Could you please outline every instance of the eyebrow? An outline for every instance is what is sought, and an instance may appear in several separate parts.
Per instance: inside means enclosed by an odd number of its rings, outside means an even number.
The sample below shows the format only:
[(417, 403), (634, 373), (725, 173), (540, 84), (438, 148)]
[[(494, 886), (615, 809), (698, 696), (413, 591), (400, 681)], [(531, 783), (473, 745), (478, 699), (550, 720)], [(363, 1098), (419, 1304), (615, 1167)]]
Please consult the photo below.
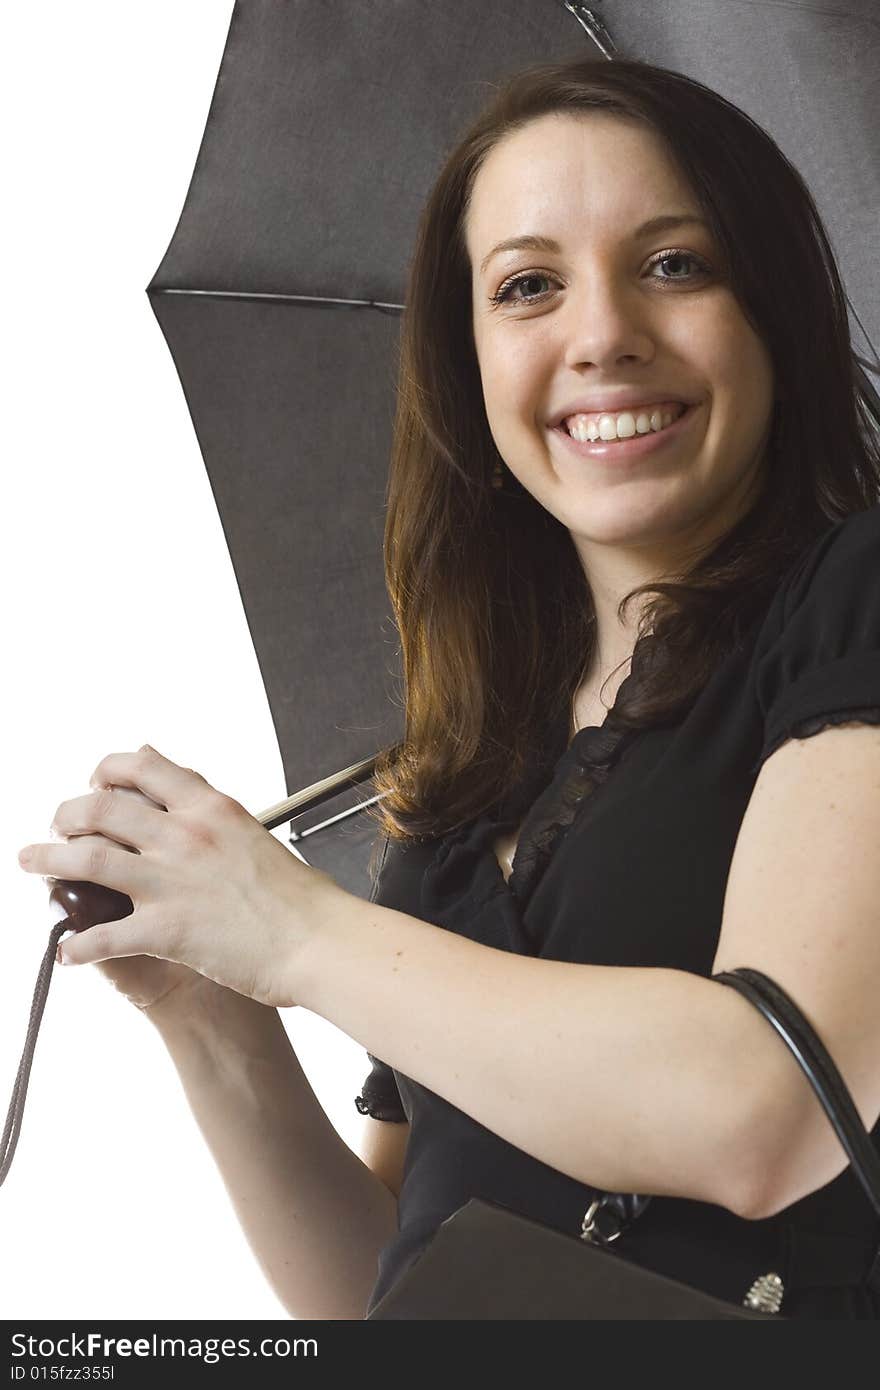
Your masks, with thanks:
[[(535, 235), (523, 235), (503, 240), (493, 247), (481, 263), (480, 274), (484, 273), (489, 263), (494, 256), (506, 251), (521, 250), (544, 251), (558, 255), (561, 251), (560, 244), (551, 238)], [(659, 215), (640, 225), (631, 236), (637, 240), (686, 225), (700, 225), (708, 230), (708, 223), (700, 216), (684, 213), (669, 213)]]

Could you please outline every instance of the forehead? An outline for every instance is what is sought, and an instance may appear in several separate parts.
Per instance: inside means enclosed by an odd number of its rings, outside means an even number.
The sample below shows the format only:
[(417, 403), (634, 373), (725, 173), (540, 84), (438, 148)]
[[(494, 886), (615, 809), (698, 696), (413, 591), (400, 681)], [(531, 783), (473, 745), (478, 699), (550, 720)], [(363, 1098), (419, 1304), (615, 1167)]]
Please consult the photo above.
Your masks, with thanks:
[(465, 222), (466, 242), (475, 273), (479, 274), (480, 260), (495, 243), (503, 238), (529, 233), (552, 236), (564, 240), (610, 236), (618, 238), (655, 213), (672, 209), (699, 212), (691, 187), (661, 136), (644, 124), (602, 112), (580, 115), (546, 114), (503, 138), (490, 152), (476, 176)]

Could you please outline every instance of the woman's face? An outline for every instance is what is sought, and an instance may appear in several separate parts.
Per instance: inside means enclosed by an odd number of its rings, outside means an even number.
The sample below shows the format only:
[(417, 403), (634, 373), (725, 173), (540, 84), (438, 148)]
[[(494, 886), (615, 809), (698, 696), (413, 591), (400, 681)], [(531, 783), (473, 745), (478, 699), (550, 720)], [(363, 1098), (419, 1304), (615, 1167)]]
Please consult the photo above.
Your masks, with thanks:
[[(656, 576), (726, 532), (747, 510), (763, 483), (761, 465), (773, 408), (773, 373), (769, 356), (722, 277), (719, 253), (707, 226), (692, 222), (643, 233), (641, 224), (664, 215), (702, 216), (695, 196), (653, 131), (605, 112), (583, 116), (551, 115), (536, 119), (494, 147), (476, 178), (465, 230), (473, 283), (473, 328), (488, 421), (497, 449), (519, 482), (570, 531), (586, 568), (601, 567), (609, 545)], [(649, 427), (661, 401), (690, 403), (667, 439)], [(631, 402), (631, 418), (619, 422), (622, 435), (635, 428), (633, 442), (605, 440), (612, 427), (600, 415), (616, 416)], [(492, 250), (504, 240), (527, 236), (550, 239), (556, 247)], [(574, 426), (588, 438), (580, 445), (555, 421), (572, 410), (583, 417)], [(646, 449), (645, 425), (657, 443)]]

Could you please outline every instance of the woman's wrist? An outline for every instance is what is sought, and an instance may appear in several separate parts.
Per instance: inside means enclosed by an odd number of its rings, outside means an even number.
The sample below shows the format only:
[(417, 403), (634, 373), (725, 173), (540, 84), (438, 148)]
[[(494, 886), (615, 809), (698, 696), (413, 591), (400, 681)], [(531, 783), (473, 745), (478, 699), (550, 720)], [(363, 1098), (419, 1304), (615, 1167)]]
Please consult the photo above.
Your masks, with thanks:
[(206, 1035), (224, 1030), (231, 1012), (260, 1010), (267, 1015), (275, 1010), (200, 975), (192, 982), (186, 981), (175, 986), (153, 1003), (140, 1010), (162, 1034), (173, 1032), (178, 1035), (188, 1032)]
[(342, 888), (326, 873), (318, 872), (310, 893), (306, 894), (295, 911), (299, 920), (292, 933), (293, 939), (284, 991), (291, 1002), (317, 1013), (327, 1006), (328, 991), (332, 994), (334, 978), (343, 967), (344, 945), (347, 931), (361, 919), (369, 906), (364, 899)]

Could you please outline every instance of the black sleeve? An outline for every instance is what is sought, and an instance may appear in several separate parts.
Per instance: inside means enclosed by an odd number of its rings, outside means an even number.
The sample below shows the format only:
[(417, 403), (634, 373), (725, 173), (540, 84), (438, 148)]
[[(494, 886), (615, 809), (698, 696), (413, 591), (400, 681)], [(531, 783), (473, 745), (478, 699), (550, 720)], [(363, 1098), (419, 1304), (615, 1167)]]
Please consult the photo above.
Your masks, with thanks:
[[(360, 1113), (384, 1121), (400, 1122), (407, 1120), (394, 1072), (387, 1064), (367, 1053), (367, 1057), (372, 1066), (354, 1103)], [(390, 837), (386, 837), (377, 872), (368, 901), (383, 904), (382, 890), (389, 858)]]
[(355, 1104), (359, 1112), (364, 1115), (369, 1115), (378, 1120), (398, 1122), (407, 1120), (397, 1084), (394, 1071), (383, 1062), (367, 1053), (367, 1057), (372, 1064), (372, 1068), (365, 1079), (360, 1094), (355, 1097)]
[(769, 635), (757, 669), (757, 694), (764, 720), (764, 739), (758, 766), (790, 737), (807, 738), (824, 728), (846, 722), (880, 723), (880, 505), (850, 516), (833, 527), (796, 568), (781, 600), (778, 625)]

